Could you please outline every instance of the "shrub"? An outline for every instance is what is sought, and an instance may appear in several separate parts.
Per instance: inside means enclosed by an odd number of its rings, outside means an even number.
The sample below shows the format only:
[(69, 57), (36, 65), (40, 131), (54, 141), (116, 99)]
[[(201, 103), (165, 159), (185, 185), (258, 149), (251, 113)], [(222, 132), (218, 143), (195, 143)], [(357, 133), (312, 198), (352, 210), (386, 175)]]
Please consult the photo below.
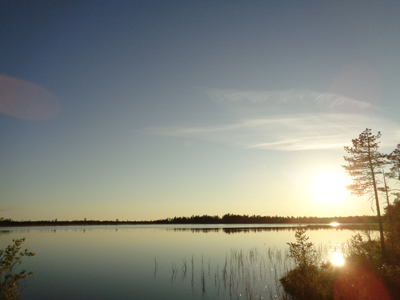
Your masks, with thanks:
[(375, 240), (364, 241), (360, 233), (352, 236), (348, 249), (348, 254), (347, 256), (348, 260), (352, 262), (352, 264), (360, 266), (364, 268), (371, 269), (375, 269), (383, 264), (383, 259), (381, 253), (381, 247), (379, 242)]
[(24, 270), (21, 271), (14, 274), (14, 267), (21, 264), (22, 257), (27, 256), (34, 256), (34, 253), (30, 252), (26, 249), (21, 252), (21, 245), (25, 239), (21, 239), (13, 240), (13, 244), (8, 246), (4, 250), (0, 250), (0, 299), (11, 300), (18, 299), (18, 297), (22, 292), (21, 286), (25, 281), (27, 277), (33, 274), (32, 272), (28, 273)]
[(289, 246), (289, 257), (293, 259), (296, 265), (296, 267), (284, 275), (280, 280), (286, 292), (295, 296), (300, 299), (332, 299), (333, 294), (332, 294), (335, 270), (327, 265), (323, 267), (319, 266), (320, 256), (314, 248), (314, 244), (308, 241), (309, 237), (305, 234), (307, 230), (299, 226), (297, 228), (295, 233), (296, 243), (287, 243)]
[(298, 226), (295, 233), (296, 243), (287, 243), (289, 246), (289, 257), (291, 257), (299, 268), (306, 268), (314, 265), (318, 258), (319, 258), (312, 242), (308, 242), (309, 237), (305, 235), (306, 229), (300, 226)]
[(389, 256), (389, 258), (392, 264), (400, 265), (400, 192), (396, 198), (391, 205), (386, 208), (386, 216), (387, 222), (385, 225), (385, 237), (387, 241)]

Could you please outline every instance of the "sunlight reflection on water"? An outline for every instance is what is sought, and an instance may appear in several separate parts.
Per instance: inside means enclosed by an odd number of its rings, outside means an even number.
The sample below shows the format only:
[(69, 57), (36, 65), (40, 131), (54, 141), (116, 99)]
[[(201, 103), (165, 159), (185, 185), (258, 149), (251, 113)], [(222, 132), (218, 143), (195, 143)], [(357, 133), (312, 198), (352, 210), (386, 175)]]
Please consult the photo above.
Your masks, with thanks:
[(344, 265), (344, 260), (343, 253), (339, 252), (334, 252), (333, 254), (332, 252), (331, 258), (331, 262), (335, 265), (340, 266)]
[(343, 251), (343, 246), (338, 244), (333, 244), (329, 250), (330, 261), (333, 265), (338, 266), (343, 266), (345, 262)]

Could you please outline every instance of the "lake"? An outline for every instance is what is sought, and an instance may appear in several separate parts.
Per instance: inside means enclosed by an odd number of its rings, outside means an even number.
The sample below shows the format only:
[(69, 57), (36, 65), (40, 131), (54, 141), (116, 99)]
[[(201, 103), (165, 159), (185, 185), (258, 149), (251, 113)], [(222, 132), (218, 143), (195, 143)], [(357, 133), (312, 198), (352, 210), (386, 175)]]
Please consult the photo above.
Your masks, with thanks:
[[(176, 299), (248, 299), (255, 296), (259, 299), (282, 298), (282, 291), (278, 290), (276, 282), (290, 265), (285, 256), (288, 250), (287, 242), (294, 242), (294, 228), (285, 228), (276, 225), (240, 224), (234, 225), (151, 225), (87, 226), (0, 228), (0, 249), (4, 249), (13, 239), (26, 238), (23, 247), (35, 253), (35, 257), (23, 259), (21, 267), (28, 271), (33, 271), (34, 275), (29, 278), (21, 299)], [(307, 229), (307, 234), (315, 245), (327, 249), (335, 244), (342, 244), (359, 231), (346, 229)]]

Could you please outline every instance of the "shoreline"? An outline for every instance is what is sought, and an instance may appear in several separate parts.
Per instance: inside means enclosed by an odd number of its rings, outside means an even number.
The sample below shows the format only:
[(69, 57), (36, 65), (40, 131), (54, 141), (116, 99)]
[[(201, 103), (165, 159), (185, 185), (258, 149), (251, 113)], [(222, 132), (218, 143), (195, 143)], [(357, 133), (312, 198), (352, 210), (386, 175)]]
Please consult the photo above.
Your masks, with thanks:
[[(93, 226), (113, 226), (136, 225), (169, 225), (173, 226), (186, 225), (205, 225), (212, 230), (214, 224), (218, 228), (223, 228), (221, 225), (238, 225), (234, 227), (239, 229), (241, 225), (247, 225), (243, 228), (249, 229), (266, 228), (295, 228), (299, 225), (306, 227), (309, 229), (325, 229), (329, 228), (344, 229), (361, 229), (378, 230), (379, 228), (378, 223), (347, 223), (343, 222), (333, 225), (330, 223), (312, 223), (308, 222), (302, 223), (279, 223), (275, 222), (267, 223), (193, 223), (177, 223), (153, 221), (2, 221), (0, 224), (0, 228), (31, 227), (39, 227), (84, 226), (90, 227)], [(275, 225), (277, 226), (266, 227), (263, 225)], [(247, 226), (252, 225), (254, 226)]]

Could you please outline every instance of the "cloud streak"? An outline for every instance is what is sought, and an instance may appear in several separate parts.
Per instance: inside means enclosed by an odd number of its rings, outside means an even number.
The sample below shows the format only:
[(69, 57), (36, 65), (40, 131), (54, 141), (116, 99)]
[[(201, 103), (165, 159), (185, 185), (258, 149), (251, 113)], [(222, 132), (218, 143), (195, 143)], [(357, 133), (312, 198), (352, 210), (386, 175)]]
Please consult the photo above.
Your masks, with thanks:
[(245, 91), (233, 90), (211, 89), (206, 91), (207, 95), (214, 100), (222, 102), (222, 101), (237, 102), (265, 103), (278, 105), (284, 103), (292, 103), (290, 104), (299, 103), (305, 105), (310, 105), (317, 104), (324, 105), (328, 108), (336, 108), (334, 107), (348, 108), (349, 106), (356, 107), (363, 109), (367, 109), (371, 107), (370, 103), (357, 100), (347, 97), (330, 93), (321, 93), (304, 90), (265, 91)]
[[(371, 116), (367, 110), (372, 106), (368, 103), (332, 94), (323, 94), (314, 92), (294, 91), (272, 92), (244, 92), (220, 90), (211, 90), (207, 92), (211, 98), (227, 105), (239, 103), (245, 106), (240, 110), (240, 119), (229, 123), (212, 126), (193, 127), (154, 128), (150, 130), (153, 134), (203, 140), (224, 143), (247, 149), (276, 150), (285, 151), (326, 150), (341, 149), (345, 146), (350, 144), (352, 139), (358, 136), (360, 132), (366, 128), (370, 128), (384, 132), (386, 143), (394, 146), (400, 135), (399, 124), (379, 116)], [(298, 110), (296, 104), (308, 108), (305, 110)], [(259, 104), (268, 106), (264, 112)], [(258, 112), (258, 116), (254, 118), (254, 111)], [(285, 106), (289, 104), (291, 109)], [(356, 107), (356, 112), (352, 111)]]

